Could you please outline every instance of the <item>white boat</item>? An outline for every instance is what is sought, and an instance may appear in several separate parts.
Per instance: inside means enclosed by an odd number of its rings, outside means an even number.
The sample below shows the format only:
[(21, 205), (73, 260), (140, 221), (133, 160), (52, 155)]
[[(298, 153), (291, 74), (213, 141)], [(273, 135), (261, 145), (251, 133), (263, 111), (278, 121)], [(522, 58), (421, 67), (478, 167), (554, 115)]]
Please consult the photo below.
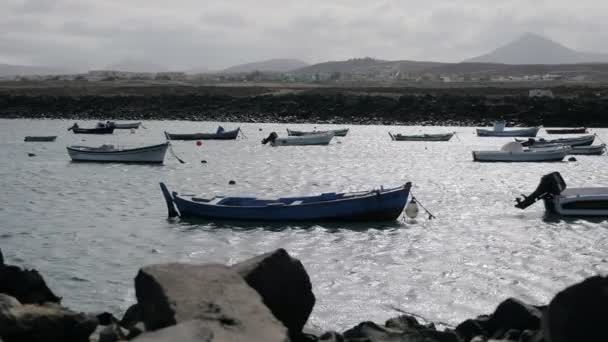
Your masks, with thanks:
[(568, 147), (557, 147), (552, 149), (542, 150), (524, 150), (522, 145), (517, 142), (509, 142), (502, 147), (500, 151), (472, 151), (474, 161), (483, 162), (545, 162), (560, 161), (572, 150)]
[(535, 137), (538, 133), (541, 127), (533, 127), (529, 128), (513, 129), (505, 130), (506, 123), (503, 121), (497, 121), (494, 125), (493, 129), (477, 129), (476, 131), (478, 136), (483, 137)]
[(273, 131), (268, 137), (262, 140), (262, 145), (270, 142), (271, 146), (292, 146), (315, 145), (328, 145), (334, 136), (333, 132), (322, 133), (300, 136), (296, 136), (280, 137)]
[(163, 163), (169, 142), (161, 144), (136, 148), (122, 149), (116, 148), (112, 145), (103, 145), (99, 147), (77, 146), (68, 146), (67, 150), (70, 156), (73, 161), (102, 162), (114, 162), (137, 163)]
[(312, 135), (316, 134), (333, 132), (335, 137), (342, 137), (346, 136), (349, 130), (348, 128), (344, 129), (336, 129), (332, 130), (316, 131), (299, 131), (287, 129), (288, 136), (299, 136)]
[(546, 139), (542, 138), (536, 139), (531, 138), (527, 139), (515, 139), (515, 141), (522, 143), (523, 146), (555, 146), (559, 145), (566, 146), (585, 146), (592, 145), (595, 139), (596, 135), (592, 134), (593, 135), (588, 135), (570, 138), (550, 139)]
[(528, 196), (522, 195), (522, 198), (516, 198), (516, 208), (525, 209), (537, 201), (543, 199), (547, 211), (561, 215), (568, 216), (608, 216), (608, 187), (567, 188), (566, 183), (558, 172), (553, 172), (542, 177), (539, 185), (535, 191)]
[[(571, 155), (601, 155), (605, 152), (606, 148), (606, 144), (599, 144), (601, 145), (581, 146), (573, 146), (568, 154)], [(533, 146), (528, 147), (529, 150), (551, 150), (564, 145), (544, 146)]]

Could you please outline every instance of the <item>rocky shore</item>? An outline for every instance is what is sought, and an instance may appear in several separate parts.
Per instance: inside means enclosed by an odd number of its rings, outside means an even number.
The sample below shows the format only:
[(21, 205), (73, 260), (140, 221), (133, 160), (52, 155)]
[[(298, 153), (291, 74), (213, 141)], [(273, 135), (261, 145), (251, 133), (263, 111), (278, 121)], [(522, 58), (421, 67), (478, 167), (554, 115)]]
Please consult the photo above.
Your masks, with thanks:
[(534, 306), (513, 298), (506, 299), (498, 305), (493, 313), (466, 320), (451, 329), (437, 329), (433, 323), (422, 324), (414, 316), (404, 315), (390, 319), (383, 324), (363, 322), (343, 332), (311, 333), (304, 327), (315, 304), (315, 299), (309, 277), (302, 263), (288, 254), (285, 250), (280, 249), (233, 265), (208, 264), (198, 265), (178, 263), (158, 264), (141, 267), (134, 280), (137, 303), (130, 307), (120, 320), (109, 313), (80, 313), (60, 305), (61, 299), (50, 290), (39, 272), (5, 264), (0, 252), (0, 337), (3, 342), (39, 342), (85, 342), (92, 341), (107, 342), (133, 340), (137, 342), (188, 341), (315, 342), (473, 342), (496, 341), (541, 342), (608, 341), (608, 277), (595, 276), (567, 288), (557, 294), (548, 305)]
[(553, 126), (575, 126), (608, 127), (608, 98), (603, 98), (602, 89), (590, 89), (583, 87), (574, 89), (554, 90), (557, 96), (553, 98), (529, 98), (526, 89), (415, 89), (385, 88), (337, 89), (329, 88), (307, 89), (281, 89), (258, 87), (169, 87), (164, 88), (130, 87), (103, 89), (68, 86), (48, 89), (44, 87), (14, 88), (8, 86), (0, 88), (0, 118), (40, 118), (112, 120), (175, 120), (253, 122), (364, 124), (440, 125), (467, 126), (489, 126), (497, 119), (506, 119), (510, 125), (532, 126), (536, 125)]

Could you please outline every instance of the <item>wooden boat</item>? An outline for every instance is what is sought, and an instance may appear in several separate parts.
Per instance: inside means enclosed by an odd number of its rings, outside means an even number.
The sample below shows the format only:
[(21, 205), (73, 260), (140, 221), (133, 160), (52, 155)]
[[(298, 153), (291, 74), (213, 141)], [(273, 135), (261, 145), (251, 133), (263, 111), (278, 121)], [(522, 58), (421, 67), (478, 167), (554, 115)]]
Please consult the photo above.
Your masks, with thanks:
[(168, 208), (169, 217), (181, 216), (185, 218), (190, 217), (209, 219), (241, 220), (254, 221), (325, 221), (342, 220), (346, 221), (395, 220), (401, 215), (408, 199), (411, 184), (409, 182), (402, 186), (390, 189), (381, 189), (362, 192), (346, 193), (324, 193), (318, 196), (290, 197), (274, 199), (262, 199), (254, 197), (230, 197), (216, 196), (209, 199), (191, 195), (181, 195), (176, 192), (170, 193), (164, 183), (159, 183)]
[(477, 129), (476, 131), (478, 136), (483, 137), (535, 137), (540, 129), (540, 127), (525, 128), (519, 129), (513, 129), (505, 130), (506, 125), (504, 121), (499, 121), (494, 124), (493, 129)]
[(344, 129), (327, 130), (321, 131), (299, 131), (287, 129), (288, 136), (302, 136), (318, 134), (325, 133), (333, 132), (334, 133), (334, 137), (342, 137), (346, 136), (349, 130), (348, 128)]
[(75, 134), (113, 134), (114, 128), (115, 127), (109, 126), (100, 127), (92, 128), (81, 128), (75, 123), (72, 127), (68, 128), (68, 130), (72, 130)]
[(72, 161), (103, 162), (145, 163), (163, 163), (164, 159), (169, 143), (155, 145), (136, 148), (122, 149), (115, 148), (113, 145), (103, 145), (99, 147), (77, 146), (72, 146), (66, 147)]
[(455, 133), (437, 134), (433, 134), (411, 135), (393, 134), (389, 132), (389, 135), (393, 141), (448, 141), (452, 138)]
[(56, 140), (57, 136), (26, 136), (24, 139), (25, 142), (51, 142)]
[(116, 129), (137, 129), (141, 126), (142, 122), (126, 123), (119, 123), (111, 121), (107, 121), (108, 122), (104, 123), (101, 122), (97, 124), (97, 127), (108, 126), (112, 126)]
[[(569, 155), (601, 155), (605, 152), (606, 148), (606, 144), (599, 144), (601, 145), (579, 146), (575, 146), (570, 149)], [(535, 150), (544, 150), (553, 149), (557, 147), (564, 146), (562, 145), (552, 146), (532, 146), (528, 149)]]
[(583, 127), (579, 127), (575, 128), (571, 128), (553, 129), (545, 129), (548, 134), (584, 134), (588, 133), (588, 132), (587, 128)]
[(551, 139), (542, 139), (544, 138), (536, 139), (514, 139), (518, 142), (527, 147), (532, 146), (554, 146), (558, 145), (567, 146), (586, 146), (590, 145), (594, 142), (595, 138), (595, 134), (578, 137), (569, 138)]
[(559, 172), (553, 172), (542, 177), (540, 183), (537, 188), (532, 194), (516, 199), (516, 208), (525, 209), (537, 201), (542, 199), (548, 212), (566, 216), (608, 216), (608, 187), (567, 188), (566, 184)]
[(236, 139), (240, 131), (240, 127), (234, 130), (229, 131), (225, 131), (220, 125), (215, 133), (204, 133), (182, 134), (172, 134), (165, 131), (164, 134), (168, 140), (232, 140)]
[(515, 142), (510, 142), (502, 147), (500, 151), (473, 151), (473, 160), (480, 162), (544, 162), (561, 161), (568, 154), (571, 149), (565, 146), (544, 150), (523, 150), (523, 146), (519, 143)]
[(279, 137), (274, 131), (268, 137), (262, 140), (262, 144), (270, 143), (272, 147), (273, 146), (293, 146), (316, 145), (328, 145), (334, 136), (333, 132), (313, 134), (310, 135), (298, 136)]

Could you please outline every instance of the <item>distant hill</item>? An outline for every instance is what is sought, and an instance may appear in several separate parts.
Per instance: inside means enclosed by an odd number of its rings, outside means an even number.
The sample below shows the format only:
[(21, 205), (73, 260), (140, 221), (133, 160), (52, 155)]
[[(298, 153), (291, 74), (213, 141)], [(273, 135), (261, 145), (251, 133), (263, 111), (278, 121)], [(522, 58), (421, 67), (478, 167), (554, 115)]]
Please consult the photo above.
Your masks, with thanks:
[(59, 74), (68, 73), (68, 71), (55, 68), (40, 66), (11, 65), (9, 64), (0, 64), (0, 77), (24, 76), (41, 75), (52, 75)]
[(295, 73), (303, 74), (332, 73), (338, 72), (343, 73), (367, 73), (390, 72), (398, 72), (413, 73), (420, 72), (426, 69), (442, 65), (445, 63), (431, 62), (409, 61), (389, 61), (370, 58), (357, 58), (344, 61), (333, 61), (316, 64), (295, 70)]
[(305, 67), (309, 65), (308, 63), (295, 59), (272, 59), (268, 60), (250, 63), (232, 66), (219, 72), (226, 74), (232, 73), (248, 73), (256, 71), (273, 72), (286, 72), (297, 69)]
[(527, 33), (514, 41), (502, 46), (487, 54), (469, 59), (464, 62), (473, 63), (491, 63), (514, 64), (564, 64), (587, 63), (604, 63), (608, 62), (608, 54), (578, 52), (563, 45), (536, 34), (531, 33)]
[(164, 72), (168, 71), (168, 68), (163, 66), (152, 63), (146, 61), (130, 59), (126, 59), (119, 62), (106, 66), (103, 70), (108, 70), (128, 72), (145, 73), (149, 73)]

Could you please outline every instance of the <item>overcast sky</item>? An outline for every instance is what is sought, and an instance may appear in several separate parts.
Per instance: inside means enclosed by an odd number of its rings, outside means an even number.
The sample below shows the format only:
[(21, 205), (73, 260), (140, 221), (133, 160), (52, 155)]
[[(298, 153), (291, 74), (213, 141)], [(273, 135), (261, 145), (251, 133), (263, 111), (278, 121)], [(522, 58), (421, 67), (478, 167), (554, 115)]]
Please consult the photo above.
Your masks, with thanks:
[(272, 58), (296, 58), (310, 63), (367, 56), (385, 59), (429, 60), (455, 62), (487, 52), (527, 32), (535, 32), (579, 50), (608, 53), (608, 0), (500, 0), (398, 0), (380, 1), (358, 0), (37, 0), (0, 0), (0, 63), (42, 65), (83, 69), (99, 68), (128, 59), (159, 65), (172, 69), (208, 68), (219, 69), (235, 64)]

